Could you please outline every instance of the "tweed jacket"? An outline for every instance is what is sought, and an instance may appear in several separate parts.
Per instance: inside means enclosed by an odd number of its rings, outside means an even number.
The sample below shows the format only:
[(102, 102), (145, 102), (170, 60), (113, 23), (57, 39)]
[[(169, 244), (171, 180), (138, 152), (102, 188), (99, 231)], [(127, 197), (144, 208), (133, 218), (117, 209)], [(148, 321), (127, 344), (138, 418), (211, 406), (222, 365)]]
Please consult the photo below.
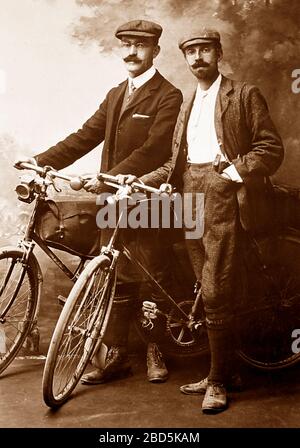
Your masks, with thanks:
[(37, 155), (36, 160), (40, 166), (49, 165), (57, 169), (61, 169), (71, 164), (78, 159), (89, 152), (104, 140), (100, 170), (112, 174), (132, 174), (140, 176), (161, 166), (171, 156), (171, 149), (172, 137), (183, 95), (157, 71), (154, 76), (134, 93), (133, 99), (129, 101), (120, 116), (121, 108), (128, 81), (124, 81), (118, 86), (110, 90), (106, 97), (94, 115), (86, 121), (82, 128), (46, 151)]
[[(270, 185), (267, 177), (274, 174), (282, 162), (284, 153), (282, 142), (269, 115), (267, 103), (257, 87), (242, 82), (234, 81), (223, 76), (217, 97), (215, 111), (215, 126), (217, 138), (220, 148), (227, 160), (234, 164), (243, 181), (237, 192), (242, 226), (247, 230), (260, 226), (260, 214), (264, 214), (266, 186)], [(187, 125), (195, 95), (195, 92), (192, 97), (182, 105), (174, 132), (172, 147), (172, 155), (168, 162), (158, 169), (142, 178), (145, 183), (156, 185), (166, 181), (181, 187), (183, 172), (185, 168), (187, 156), (187, 148), (186, 133)]]

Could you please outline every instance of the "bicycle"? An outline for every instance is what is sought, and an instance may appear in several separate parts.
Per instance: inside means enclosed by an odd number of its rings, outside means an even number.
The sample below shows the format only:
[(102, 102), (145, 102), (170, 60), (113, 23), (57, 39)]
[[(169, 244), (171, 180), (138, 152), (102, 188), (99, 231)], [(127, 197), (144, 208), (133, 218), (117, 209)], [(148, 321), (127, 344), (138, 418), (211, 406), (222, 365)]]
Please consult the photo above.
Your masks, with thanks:
[[(25, 233), (16, 246), (8, 246), (0, 249), (0, 375), (15, 358), (23, 346), (28, 341), (27, 336), (34, 336), (35, 352), (38, 348), (39, 334), (37, 323), (43, 277), (40, 265), (34, 253), (35, 244), (48, 256), (69, 279), (75, 282), (87, 261), (91, 260), (94, 255), (83, 254), (71, 249), (70, 253), (79, 256), (80, 260), (75, 270), (71, 271), (50, 248), (51, 247), (67, 250), (62, 244), (55, 245), (43, 240), (39, 235), (37, 230), (39, 218), (47, 201), (47, 190), (51, 186), (58, 192), (62, 191), (53, 183), (55, 178), (63, 179), (69, 183), (73, 189), (78, 190), (78, 177), (64, 175), (48, 167), (43, 168), (27, 163), (22, 163), (21, 168), (36, 171), (37, 177), (23, 180), (16, 188), (18, 199), (29, 204), (35, 200), (34, 206), (29, 218)], [(62, 297), (58, 298), (63, 301)]]
[[(167, 293), (156, 281), (138, 258), (120, 238), (120, 223), (122, 219), (121, 214), (107, 247), (102, 247), (100, 255), (93, 259), (80, 275), (71, 291), (58, 321), (51, 340), (43, 376), (43, 395), (45, 403), (50, 407), (61, 406), (71, 395), (89, 362), (101, 346), (112, 306), (116, 281), (116, 266), (121, 252), (142, 272), (154, 290), (164, 297), (169, 306), (168, 310), (160, 311), (155, 303), (144, 301), (140, 329), (145, 337), (145, 331), (154, 327), (155, 321), (159, 316), (164, 319), (159, 324), (164, 326), (160, 347), (170, 352), (191, 355), (199, 355), (208, 351), (208, 345), (203, 308), (201, 306), (201, 288), (197, 288), (194, 297), (178, 301)], [(272, 263), (267, 264), (264, 259), (270, 248), (278, 251), (278, 256), (282, 256), (287, 244), (295, 244), (298, 257), (300, 257), (300, 236), (297, 237), (291, 231), (263, 239), (259, 242), (251, 238), (253, 245), (246, 257), (250, 261), (250, 253), (255, 259), (255, 275), (262, 275), (263, 282), (256, 282), (255, 302), (251, 304), (254, 295), (249, 294), (238, 310), (240, 324), (241, 344), (239, 352), (240, 357), (250, 365), (263, 369), (278, 369), (290, 366), (299, 361), (300, 353), (291, 353), (291, 335), (296, 323), (300, 322), (300, 292), (299, 276), (293, 275), (288, 278), (277, 276), (283, 264), (283, 258), (278, 272), (276, 264)], [(133, 187), (135, 191), (155, 193), (159, 196), (162, 191), (134, 182)], [(285, 312), (286, 319), (283, 327), (278, 329), (278, 312)], [(250, 285), (253, 280), (253, 272), (249, 271)], [(298, 282), (291, 284), (290, 277)], [(272, 334), (275, 329), (275, 339)], [(291, 247), (286, 250), (290, 253)]]

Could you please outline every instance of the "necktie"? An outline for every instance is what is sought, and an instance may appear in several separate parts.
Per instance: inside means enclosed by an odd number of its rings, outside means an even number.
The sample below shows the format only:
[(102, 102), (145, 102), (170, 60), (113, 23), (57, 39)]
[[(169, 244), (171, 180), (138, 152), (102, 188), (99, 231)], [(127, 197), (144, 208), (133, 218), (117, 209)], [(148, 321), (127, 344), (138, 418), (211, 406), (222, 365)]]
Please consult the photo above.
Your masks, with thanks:
[(129, 92), (128, 99), (130, 99), (136, 89), (136, 86), (135, 88), (134, 84), (132, 80), (129, 85)]

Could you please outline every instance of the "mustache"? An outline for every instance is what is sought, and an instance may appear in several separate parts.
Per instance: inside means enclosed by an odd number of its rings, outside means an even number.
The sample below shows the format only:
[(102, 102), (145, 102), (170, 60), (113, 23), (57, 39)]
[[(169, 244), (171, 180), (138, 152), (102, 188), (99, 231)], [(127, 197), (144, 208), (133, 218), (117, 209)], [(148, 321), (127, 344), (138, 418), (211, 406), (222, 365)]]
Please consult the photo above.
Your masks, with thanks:
[(204, 67), (208, 67), (209, 65), (209, 64), (202, 62), (194, 62), (196, 63), (192, 64), (192, 68), (196, 69), (197, 68)]
[(141, 62), (138, 58), (130, 56), (127, 57), (123, 59), (125, 63), (126, 62), (134, 62), (138, 63)]

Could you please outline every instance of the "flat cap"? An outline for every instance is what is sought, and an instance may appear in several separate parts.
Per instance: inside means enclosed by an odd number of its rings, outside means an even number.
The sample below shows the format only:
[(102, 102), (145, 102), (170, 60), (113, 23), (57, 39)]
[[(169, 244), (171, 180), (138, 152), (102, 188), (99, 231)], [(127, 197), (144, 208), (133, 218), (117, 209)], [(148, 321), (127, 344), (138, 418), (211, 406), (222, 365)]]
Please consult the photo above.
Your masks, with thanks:
[(123, 36), (128, 35), (132, 36), (153, 37), (159, 39), (163, 31), (160, 25), (150, 21), (144, 20), (133, 20), (122, 25), (118, 27), (115, 33), (115, 36), (120, 39)]
[(181, 38), (178, 43), (180, 49), (182, 50), (189, 46), (201, 43), (206, 43), (215, 42), (220, 43), (220, 35), (218, 31), (214, 29), (203, 27), (205, 28), (199, 28), (201, 29), (195, 31), (191, 31), (182, 37)]

